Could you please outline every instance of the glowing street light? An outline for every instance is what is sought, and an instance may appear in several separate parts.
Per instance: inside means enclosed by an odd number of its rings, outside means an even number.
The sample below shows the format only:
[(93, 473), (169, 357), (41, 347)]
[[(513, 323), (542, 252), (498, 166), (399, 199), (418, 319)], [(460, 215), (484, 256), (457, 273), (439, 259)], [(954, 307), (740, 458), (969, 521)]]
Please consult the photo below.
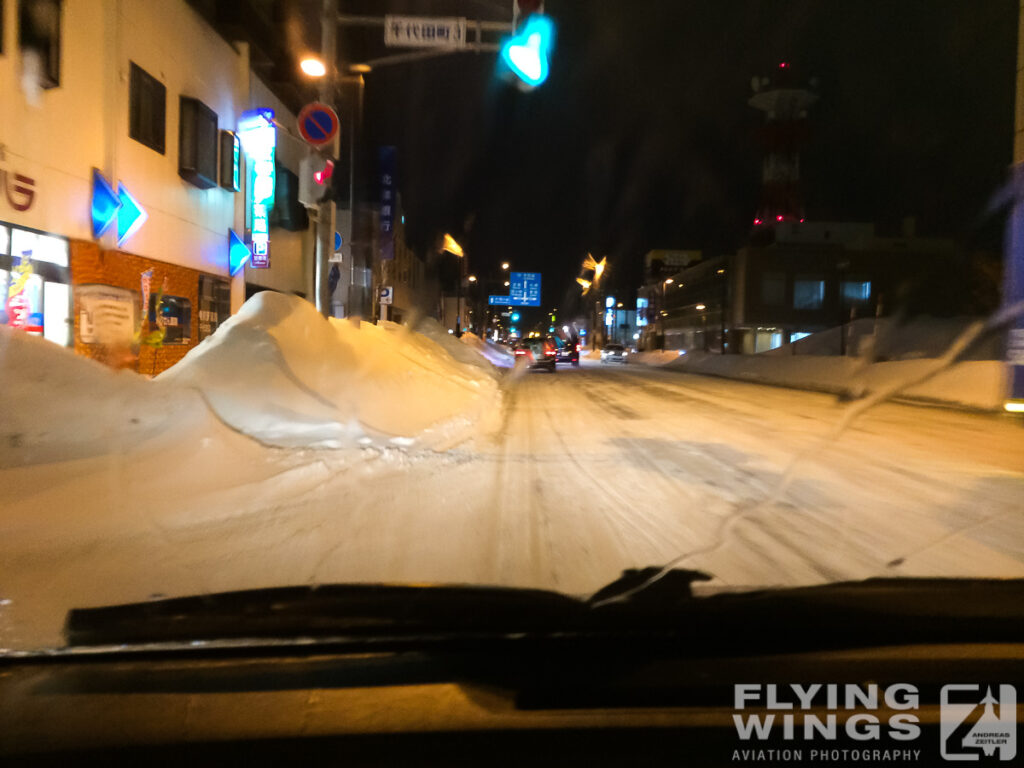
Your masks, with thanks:
[(320, 59), (313, 57), (307, 57), (300, 62), (300, 69), (308, 76), (317, 78), (325, 76), (326, 72), (326, 66)]
[(583, 289), (583, 294), (586, 294), (589, 290), (592, 284), (591, 281), (584, 279), (586, 278), (578, 277), (577, 276), (576, 281)]
[(465, 256), (463, 249), (455, 239), (451, 235), (446, 233), (444, 236), (442, 250), (453, 254), (459, 257)]
[(477, 277), (475, 275), (471, 275), (467, 278), (469, 282), (475, 282), (477, 281)]
[(501, 265), (501, 269), (506, 271), (510, 268), (510, 264), (507, 262), (503, 262)]
[(664, 280), (664, 284), (666, 285), (670, 285), (674, 283), (674, 279), (670, 277)]
[(706, 305), (702, 303), (695, 306), (695, 310), (702, 311), (706, 310)]
[(510, 282), (509, 281), (505, 281), (504, 284), (505, 287), (509, 287), (510, 286)]

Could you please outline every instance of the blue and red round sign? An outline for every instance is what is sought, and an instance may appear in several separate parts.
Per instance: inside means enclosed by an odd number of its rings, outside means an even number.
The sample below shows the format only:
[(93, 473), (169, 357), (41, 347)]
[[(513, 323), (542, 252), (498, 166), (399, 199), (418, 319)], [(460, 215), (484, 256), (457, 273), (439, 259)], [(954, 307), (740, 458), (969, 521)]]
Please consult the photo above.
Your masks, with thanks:
[(339, 129), (339, 120), (335, 111), (327, 105), (319, 102), (314, 102), (303, 107), (298, 116), (298, 130), (303, 139), (310, 144), (318, 147), (326, 144), (333, 140)]

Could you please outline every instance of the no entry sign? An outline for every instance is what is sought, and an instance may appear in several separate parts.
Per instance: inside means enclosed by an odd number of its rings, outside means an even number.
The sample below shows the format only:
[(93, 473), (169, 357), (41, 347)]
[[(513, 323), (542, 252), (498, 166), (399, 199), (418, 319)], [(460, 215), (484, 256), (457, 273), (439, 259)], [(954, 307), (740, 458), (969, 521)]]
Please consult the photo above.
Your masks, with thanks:
[(337, 133), (339, 126), (339, 120), (335, 111), (324, 103), (314, 102), (305, 106), (298, 115), (298, 130), (303, 139), (310, 144), (317, 147), (330, 143)]

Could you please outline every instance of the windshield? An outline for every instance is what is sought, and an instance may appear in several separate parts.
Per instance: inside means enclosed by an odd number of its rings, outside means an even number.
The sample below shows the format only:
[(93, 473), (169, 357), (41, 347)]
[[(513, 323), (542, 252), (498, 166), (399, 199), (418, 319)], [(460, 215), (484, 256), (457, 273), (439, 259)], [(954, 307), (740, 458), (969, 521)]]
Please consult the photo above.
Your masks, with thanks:
[(322, 0), (269, 0), (240, 15), (233, 0), (142, 2), (0, 2), (0, 652), (62, 647), (68, 610), (240, 590), (337, 584), (450, 584), (534, 588), (585, 598), (632, 569), (699, 569), (704, 592), (818, 584), (880, 576), (1024, 577), (1024, 251), (1015, 164), (1024, 160), (1017, 74), (1018, 3), (910, 2), (648, 0), (644, 2), (343, 0), (325, 23)]

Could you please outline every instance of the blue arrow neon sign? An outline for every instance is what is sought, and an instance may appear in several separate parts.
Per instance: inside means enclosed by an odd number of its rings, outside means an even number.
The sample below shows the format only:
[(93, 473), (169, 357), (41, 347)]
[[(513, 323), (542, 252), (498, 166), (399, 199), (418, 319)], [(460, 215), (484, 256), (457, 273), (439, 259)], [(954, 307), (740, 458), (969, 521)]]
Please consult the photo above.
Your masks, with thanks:
[(93, 237), (99, 239), (113, 223), (121, 206), (121, 202), (107, 181), (97, 169), (93, 169), (93, 187), (92, 192), (91, 215)]
[(148, 218), (148, 214), (124, 186), (123, 183), (118, 183), (118, 197), (120, 201), (120, 207), (117, 213), (118, 225), (118, 238), (117, 243), (118, 247), (122, 246), (144, 223)]
[(234, 230), (228, 229), (228, 236), (229, 258), (229, 272), (231, 276), (236, 275), (242, 268), (251, 256), (251, 252), (242, 239)]

